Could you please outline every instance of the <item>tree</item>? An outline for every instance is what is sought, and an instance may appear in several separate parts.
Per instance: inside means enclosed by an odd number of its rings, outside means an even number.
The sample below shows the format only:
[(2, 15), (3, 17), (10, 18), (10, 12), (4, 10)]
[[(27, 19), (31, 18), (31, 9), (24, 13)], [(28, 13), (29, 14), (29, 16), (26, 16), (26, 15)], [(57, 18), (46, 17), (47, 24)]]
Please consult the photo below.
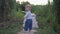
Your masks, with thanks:
[(30, 4), (29, 2), (21, 2), (21, 10), (24, 11), (25, 11), (25, 4), (27, 4), (25, 3)]
[[(16, 7), (16, 0), (0, 0), (0, 23), (1, 21), (0, 26), (1, 28), (5, 26), (7, 24), (9, 23), (5, 23), (3, 22), (8, 21), (8, 15), (15, 11)], [(2, 24), (1, 25), (1, 23), (2, 23)]]
[(57, 15), (58, 25), (56, 27), (55, 31), (56, 31), (60, 34), (60, 27), (59, 29), (60, 23), (60, 3), (59, 5), (60, 1), (60, 0), (53, 0), (55, 11), (56, 9)]

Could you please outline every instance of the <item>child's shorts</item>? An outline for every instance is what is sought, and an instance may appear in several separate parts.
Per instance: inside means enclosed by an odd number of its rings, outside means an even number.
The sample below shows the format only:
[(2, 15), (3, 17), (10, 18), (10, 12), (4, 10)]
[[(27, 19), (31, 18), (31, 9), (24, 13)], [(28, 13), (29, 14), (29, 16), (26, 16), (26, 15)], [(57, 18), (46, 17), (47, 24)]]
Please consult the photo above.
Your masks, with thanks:
[(27, 19), (25, 23), (25, 25), (24, 29), (26, 32), (29, 28), (30, 31), (32, 28), (32, 19)]

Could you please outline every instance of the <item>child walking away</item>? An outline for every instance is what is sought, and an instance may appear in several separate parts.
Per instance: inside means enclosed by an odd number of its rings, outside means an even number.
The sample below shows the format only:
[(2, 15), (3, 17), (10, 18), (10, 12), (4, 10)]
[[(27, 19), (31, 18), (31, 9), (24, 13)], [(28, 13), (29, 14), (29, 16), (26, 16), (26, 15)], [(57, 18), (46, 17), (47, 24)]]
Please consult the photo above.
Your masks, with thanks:
[(31, 13), (30, 9), (31, 11), (30, 6), (31, 8), (30, 4), (26, 4), (25, 7), (26, 15), (24, 17), (26, 20), (24, 28), (24, 32), (25, 30), (27, 33), (28, 29), (30, 33), (32, 29), (32, 18)]

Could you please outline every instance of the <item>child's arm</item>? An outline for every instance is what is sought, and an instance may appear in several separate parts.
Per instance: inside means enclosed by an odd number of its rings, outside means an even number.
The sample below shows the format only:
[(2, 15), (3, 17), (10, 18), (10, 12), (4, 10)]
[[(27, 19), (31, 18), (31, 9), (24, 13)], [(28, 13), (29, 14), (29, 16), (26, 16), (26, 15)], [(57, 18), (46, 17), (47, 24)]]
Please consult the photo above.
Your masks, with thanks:
[(27, 14), (23, 17), (26, 18), (27, 17), (29, 13), (25, 13)]

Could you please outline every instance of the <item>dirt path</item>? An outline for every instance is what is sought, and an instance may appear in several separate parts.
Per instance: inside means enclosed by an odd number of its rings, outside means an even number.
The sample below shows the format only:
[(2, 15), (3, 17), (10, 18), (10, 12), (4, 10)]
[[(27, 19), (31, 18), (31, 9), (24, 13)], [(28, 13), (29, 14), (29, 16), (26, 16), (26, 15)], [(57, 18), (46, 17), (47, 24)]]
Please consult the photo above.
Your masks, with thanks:
[(38, 31), (34, 30), (30, 31), (32, 32), (27, 32), (21, 31), (17, 33), (19, 34), (35, 34), (33, 33)]

